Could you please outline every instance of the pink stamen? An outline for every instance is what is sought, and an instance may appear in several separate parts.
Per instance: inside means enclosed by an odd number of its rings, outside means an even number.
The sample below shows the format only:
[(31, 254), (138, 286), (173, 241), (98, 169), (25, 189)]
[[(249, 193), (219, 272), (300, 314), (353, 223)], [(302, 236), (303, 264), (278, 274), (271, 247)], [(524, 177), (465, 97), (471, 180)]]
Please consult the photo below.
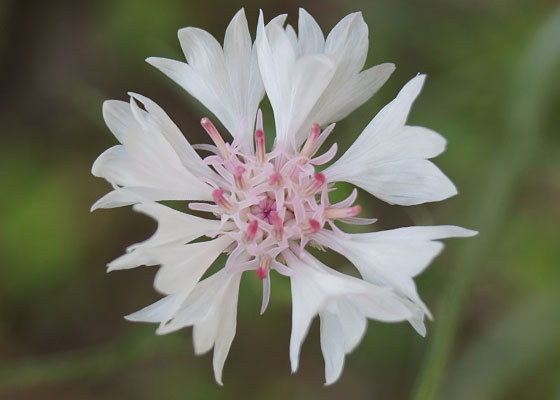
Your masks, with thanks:
[(269, 178), (269, 185), (275, 187), (275, 188), (279, 188), (282, 186), (283, 180), (282, 175), (278, 172), (274, 172)]
[(321, 229), (321, 225), (318, 221), (314, 219), (310, 219), (307, 224), (306, 224), (302, 226), (302, 230), (303, 234), (307, 235), (312, 234), (317, 232)]
[(321, 131), (320, 126), (316, 123), (312, 123), (309, 136), (302, 149), (299, 156), (303, 157), (299, 162), (303, 165), (311, 155)]
[(223, 190), (219, 189), (215, 189), (217, 190), (214, 190), (212, 195), (215, 203), (227, 212), (231, 213), (232, 211), (233, 213), (234, 208), (231, 202), (227, 200), (224, 196)]
[(256, 275), (259, 279), (264, 280), (268, 275), (271, 260), (270, 257), (266, 256), (262, 256), (260, 259), (260, 263), (258, 268), (256, 270)]
[(242, 190), (246, 190), (247, 186), (245, 181), (243, 177), (244, 172), (246, 171), (244, 167), (240, 165), (235, 168), (234, 177), (235, 182), (237, 189)]
[(210, 137), (217, 147), (223, 159), (225, 160), (229, 158), (230, 154), (226, 147), (226, 145), (223, 139), (216, 128), (213, 124), (208, 118), (205, 117), (200, 120), (201, 125), (209, 135)]
[(258, 230), (258, 220), (254, 220), (250, 222), (246, 232), (245, 233), (245, 238), (247, 242), (249, 242), (253, 241), (255, 237)]
[(273, 226), (273, 235), (275, 239), (279, 241), (282, 239), (283, 231), (283, 222), (276, 212), (272, 214), (270, 218)]
[(257, 129), (255, 133), (255, 137), (256, 149), (257, 160), (260, 164), (264, 163), (265, 159), (266, 152), (265, 141), (264, 131), (261, 129)]
[(312, 183), (304, 190), (303, 195), (305, 196), (309, 196), (313, 195), (322, 187), (326, 180), (325, 176), (321, 173), (317, 173), (314, 175), (314, 179)]
[(352, 217), (356, 216), (361, 213), (362, 209), (360, 205), (357, 205), (352, 207), (346, 208), (331, 208), (325, 209), (324, 213), (324, 217), (328, 219), (334, 219)]

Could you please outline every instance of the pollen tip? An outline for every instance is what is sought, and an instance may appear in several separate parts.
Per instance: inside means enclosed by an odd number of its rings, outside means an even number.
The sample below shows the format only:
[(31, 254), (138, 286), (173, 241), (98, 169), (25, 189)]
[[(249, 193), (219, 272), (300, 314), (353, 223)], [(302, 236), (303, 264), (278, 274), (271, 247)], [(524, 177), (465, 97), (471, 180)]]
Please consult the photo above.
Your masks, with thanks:
[(270, 263), (271, 260), (269, 256), (265, 255), (260, 257), (260, 262), (259, 266), (256, 270), (256, 275), (260, 280), (264, 280), (268, 275), (269, 271)]
[(326, 180), (325, 176), (321, 173), (320, 172), (314, 174), (314, 179), (309, 185), (302, 193), (306, 196), (312, 196), (323, 186), (326, 181)]
[(212, 194), (213, 199), (215, 203), (227, 212), (232, 212), (234, 209), (232, 203), (225, 198), (223, 190), (219, 189), (215, 189)]
[(206, 117), (202, 117), (204, 118), (201, 118), (200, 122), (202, 126), (209, 125), (207, 124), (211, 121)]
[(254, 220), (249, 223), (247, 230), (245, 234), (245, 239), (248, 241), (252, 241), (255, 237), (258, 230), (258, 221), (256, 220)]
[(314, 175), (315, 180), (319, 182), (318, 183), (322, 184), (321, 185), (325, 183), (326, 179), (324, 175), (325, 174), (323, 174), (319, 172)]
[(283, 222), (278, 213), (274, 212), (275, 213), (272, 213), (270, 217), (273, 227), (273, 233), (276, 240), (281, 240), (283, 235)]
[(360, 214), (362, 210), (362, 208), (360, 205), (356, 205), (352, 207), (351, 207), (348, 212), (349, 216), (353, 216), (352, 217)]
[(269, 185), (274, 186), (278, 186), (282, 184), (282, 175), (278, 172), (274, 172), (269, 178)]
[(309, 222), (309, 224), (314, 233), (320, 230), (321, 227), (319, 222), (318, 221), (314, 219), (310, 219)]
[(216, 202), (221, 199), (223, 198), (223, 190), (219, 189), (215, 189), (212, 194), (214, 201)]
[(266, 155), (266, 147), (265, 142), (264, 131), (261, 129), (257, 129), (255, 132), (255, 137), (256, 149), (257, 159), (259, 163), (260, 164), (264, 163)]
[(321, 229), (321, 225), (320, 222), (312, 218), (308, 220), (307, 224), (302, 227), (302, 230), (303, 234), (307, 234), (305, 235), (312, 234), (317, 232)]
[(313, 123), (311, 126), (310, 132), (310, 136), (314, 138), (314, 139), (318, 136), (319, 136), (321, 128), (320, 127), (318, 123)]
[(256, 270), (256, 275), (260, 280), (264, 280), (267, 276), (266, 270), (265, 272), (264, 269), (260, 267), (259, 266)]

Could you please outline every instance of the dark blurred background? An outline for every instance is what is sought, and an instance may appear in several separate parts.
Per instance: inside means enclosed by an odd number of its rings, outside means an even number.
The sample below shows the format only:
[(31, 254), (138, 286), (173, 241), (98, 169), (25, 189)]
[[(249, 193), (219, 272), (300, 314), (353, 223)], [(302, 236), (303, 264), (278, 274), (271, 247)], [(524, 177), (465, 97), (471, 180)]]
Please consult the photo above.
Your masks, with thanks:
[[(560, 124), (560, 12), (556, 0), (452, 0), (375, 0), (254, 2), (173, 0), (156, 2), (133, 0), (78, 1), (0, 0), (0, 399), (359, 399), (560, 399), (560, 140), (557, 128)], [(392, 207), (360, 194), (366, 215), (379, 217), (378, 229), (417, 224), (456, 224), (480, 230), (478, 238), (448, 241), (445, 253), (417, 280), (422, 296), (436, 316), (424, 340), (405, 324), (387, 325), (371, 322), (365, 340), (347, 359), (344, 373), (338, 383), (325, 389), (317, 320), (303, 346), (299, 373), (289, 374), (290, 297), (288, 280), (275, 279), (270, 309), (260, 318), (260, 285), (250, 273), (242, 282), (237, 334), (224, 370), (224, 388), (214, 384), (210, 354), (198, 358), (193, 354), (190, 329), (159, 338), (154, 335), (155, 326), (129, 323), (121, 317), (159, 298), (152, 287), (154, 267), (105, 274), (105, 264), (122, 253), (126, 246), (150, 236), (156, 223), (127, 209), (88, 211), (91, 204), (110, 189), (106, 183), (89, 175), (90, 166), (99, 153), (116, 143), (101, 118), (101, 104), (106, 98), (127, 99), (127, 90), (149, 96), (165, 108), (192, 143), (207, 142), (198, 123), (205, 110), (163, 75), (143, 61), (148, 55), (182, 59), (175, 31), (184, 26), (200, 26), (222, 40), (227, 24), (239, 7), (244, 5), (253, 35), (260, 6), (268, 19), (280, 13), (289, 12), (288, 22), (297, 26), (297, 6), (305, 6), (326, 32), (347, 13), (361, 10), (370, 29), (370, 51), (367, 66), (392, 61), (398, 70), (376, 96), (339, 124), (332, 137), (345, 150), (376, 112), (417, 72), (428, 73), (427, 83), (411, 114), (410, 123), (434, 128), (449, 140), (448, 150), (435, 161), (459, 187), (460, 195), (442, 203), (410, 207)], [(340, 258), (331, 257), (329, 265), (348, 270)]]

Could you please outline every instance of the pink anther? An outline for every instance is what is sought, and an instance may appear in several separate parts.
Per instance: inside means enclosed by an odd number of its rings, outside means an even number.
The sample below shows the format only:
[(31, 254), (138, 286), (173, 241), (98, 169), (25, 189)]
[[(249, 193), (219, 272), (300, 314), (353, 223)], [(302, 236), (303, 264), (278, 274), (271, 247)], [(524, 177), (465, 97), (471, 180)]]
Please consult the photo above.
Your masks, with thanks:
[(223, 209), (227, 212), (233, 212), (234, 208), (231, 202), (229, 201), (225, 198), (223, 190), (219, 189), (215, 189), (212, 194), (214, 202)]
[(307, 235), (312, 234), (317, 232), (321, 229), (321, 225), (317, 220), (313, 219), (308, 219), (310, 220), (306, 224), (302, 226), (302, 230), (303, 234)]
[(256, 150), (257, 160), (260, 164), (264, 163), (266, 154), (266, 150), (265, 139), (264, 131), (261, 129), (257, 129), (255, 133), (255, 138)]
[(261, 256), (260, 261), (259, 267), (256, 270), (256, 275), (259, 279), (264, 280), (268, 276), (271, 259), (267, 256)]
[(358, 216), (356, 215), (360, 214), (362, 209), (360, 205), (357, 205), (352, 207), (346, 208), (331, 208), (325, 209), (324, 213), (324, 217), (328, 219), (335, 219), (351, 217)]
[(216, 128), (213, 124), (208, 118), (205, 117), (200, 120), (201, 125), (209, 135), (210, 137), (217, 147), (223, 159), (225, 160), (229, 158), (230, 154), (226, 147), (226, 145), (223, 139)]
[(316, 143), (321, 131), (320, 126), (316, 123), (312, 123), (309, 136), (302, 149), (300, 152), (300, 156), (303, 158), (300, 161), (303, 165), (311, 155)]
[(305, 196), (311, 196), (315, 194), (324, 184), (326, 180), (325, 176), (321, 173), (317, 173), (314, 175), (314, 179), (304, 191), (303, 194)]
[(275, 212), (273, 213), (272, 213), (270, 218), (273, 226), (273, 235), (275, 239), (279, 241), (282, 239), (283, 231), (283, 222), (276, 212)]
[(236, 187), (240, 190), (246, 190), (247, 186), (244, 178), (243, 175), (246, 170), (243, 166), (240, 165), (235, 168), (234, 177)]
[(249, 242), (253, 241), (257, 233), (258, 229), (258, 220), (254, 220), (249, 223), (249, 224), (247, 229), (245, 233), (245, 239), (248, 243)]
[(283, 180), (282, 175), (278, 172), (274, 172), (269, 178), (269, 185), (275, 187), (275, 188), (279, 188), (282, 186)]

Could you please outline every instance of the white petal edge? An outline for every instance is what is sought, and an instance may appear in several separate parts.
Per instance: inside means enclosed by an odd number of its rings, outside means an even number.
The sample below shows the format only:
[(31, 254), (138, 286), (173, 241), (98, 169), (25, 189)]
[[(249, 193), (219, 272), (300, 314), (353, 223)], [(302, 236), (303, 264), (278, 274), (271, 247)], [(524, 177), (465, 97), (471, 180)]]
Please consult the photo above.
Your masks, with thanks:
[(420, 74), (407, 83), (394, 100), (381, 110), (342, 157), (324, 171), (325, 176), (331, 181), (346, 181), (361, 187), (375, 196), (391, 204), (412, 205), (442, 200), (457, 194), (457, 189), (449, 179), (431, 162), (427, 160), (445, 149), (445, 140), (438, 134), (425, 128), (406, 126), (405, 123), (412, 104), (421, 90), (425, 76)]
[[(382, 288), (356, 278), (342, 274), (325, 266), (306, 252), (298, 256), (288, 250), (283, 253), (294, 273), (291, 277), (292, 297), (293, 301), (292, 330), (290, 345), (290, 358), (293, 372), (298, 370), (300, 348), (314, 316), (321, 313), (330, 312), (336, 313), (338, 304), (348, 304), (358, 312), (363, 319), (367, 318), (387, 322), (393, 322), (407, 320), (411, 315), (410, 310), (396, 294), (390, 288)], [(340, 357), (331, 357), (330, 348), (326, 347), (322, 350), (327, 353), (329, 374), (328, 383), (332, 383), (331, 378), (340, 374), (335, 372), (341, 370)], [(349, 338), (343, 345), (345, 352), (351, 351), (355, 346), (363, 334), (363, 325), (358, 325), (359, 331), (353, 331), (344, 335)]]
[(353, 263), (366, 281), (371, 282), (377, 285), (391, 287), (400, 295), (409, 299), (421, 308), (426, 315), (431, 316), (428, 309), (420, 299), (413, 278), (422, 272), (441, 252), (444, 246), (439, 240), (449, 238), (474, 236), (478, 232), (457, 226), (443, 225), (441, 226), (417, 226), (401, 228), (391, 230), (350, 235), (350, 239), (339, 239), (338, 244), (342, 249), (342, 254)]
[(151, 249), (157, 248), (161, 246), (178, 245), (185, 244), (199, 237), (207, 234), (220, 228), (221, 222), (217, 220), (210, 220), (194, 216), (184, 212), (181, 212), (158, 203), (149, 202), (134, 205), (133, 209), (157, 220), (158, 226), (154, 234), (145, 241), (129, 246), (126, 253), (108, 264), (108, 272), (121, 269), (128, 269), (136, 267), (140, 265), (153, 265), (157, 264), (157, 260), (152, 259), (149, 255)]
[(154, 282), (154, 287), (162, 293), (169, 294), (190, 292), (195, 285), (201, 278), (208, 268), (233, 240), (229, 237), (224, 235), (212, 240), (188, 244), (165, 249), (161, 251), (154, 250), (147, 253), (162, 264), (156, 276)]

